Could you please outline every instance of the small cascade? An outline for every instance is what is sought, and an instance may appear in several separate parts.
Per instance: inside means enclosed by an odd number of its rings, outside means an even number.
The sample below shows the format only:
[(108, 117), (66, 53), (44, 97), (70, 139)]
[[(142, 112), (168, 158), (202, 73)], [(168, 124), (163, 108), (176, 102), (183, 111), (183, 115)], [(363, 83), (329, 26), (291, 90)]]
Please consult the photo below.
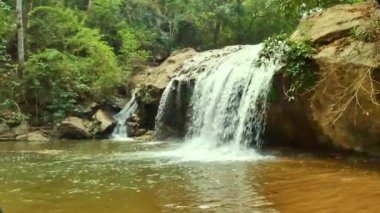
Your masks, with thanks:
[(136, 92), (134, 92), (131, 99), (126, 105), (119, 113), (114, 116), (114, 118), (117, 122), (117, 124), (114, 129), (114, 130), (111, 135), (111, 138), (117, 140), (126, 140), (130, 139), (128, 136), (128, 126), (126, 123), (129, 118), (135, 113), (138, 107), (138, 105), (136, 99)]
[(156, 130), (161, 132), (162, 122), (165, 118), (165, 111), (173, 111), (172, 106), (168, 103), (172, 103), (176, 93), (183, 88), (173, 86), (179, 78), (189, 78), (189, 75), (197, 74), (196, 81), (193, 89), (189, 107), (185, 147), (191, 148), (202, 146), (208, 149), (212, 149), (229, 146), (223, 151), (228, 152), (235, 150), (244, 150), (251, 145), (260, 147), (262, 143), (260, 139), (265, 127), (265, 117), (267, 105), (267, 97), (270, 91), (273, 76), (280, 66), (271, 62), (257, 68), (256, 63), (263, 45), (259, 45), (233, 46), (218, 50), (207, 51), (186, 62), (183, 66), (179, 76), (171, 81), (164, 93), (162, 97), (156, 122)]

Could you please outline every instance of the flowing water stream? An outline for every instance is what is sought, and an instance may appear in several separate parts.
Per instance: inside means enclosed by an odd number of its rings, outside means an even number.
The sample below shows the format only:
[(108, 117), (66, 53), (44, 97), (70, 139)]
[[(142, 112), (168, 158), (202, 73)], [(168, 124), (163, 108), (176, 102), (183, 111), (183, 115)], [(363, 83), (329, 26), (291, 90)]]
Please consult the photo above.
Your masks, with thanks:
[(379, 164), (373, 165), (364, 159), (340, 159), (335, 156), (329, 157), (315, 157), (303, 154), (290, 157), (264, 157), (253, 159), (224, 159), (205, 161), (206, 156), (197, 159), (179, 155), (175, 156), (168, 154), (180, 146), (176, 143), (88, 141), (62, 141), (49, 143), (12, 142), (0, 144), (0, 206), (5, 213), (22, 213), (26, 212), (41, 213), (82, 213), (105, 212), (124, 213), (195, 212), (282, 212), (286, 213), (309, 212), (376, 212), (380, 209), (380, 175)]
[(132, 95), (131, 99), (126, 105), (119, 113), (114, 116), (114, 118), (117, 122), (117, 124), (113, 131), (110, 137), (114, 140), (131, 140), (133, 139), (128, 136), (128, 127), (126, 123), (129, 118), (135, 113), (138, 107), (138, 105), (136, 99), (136, 94), (135, 91)]

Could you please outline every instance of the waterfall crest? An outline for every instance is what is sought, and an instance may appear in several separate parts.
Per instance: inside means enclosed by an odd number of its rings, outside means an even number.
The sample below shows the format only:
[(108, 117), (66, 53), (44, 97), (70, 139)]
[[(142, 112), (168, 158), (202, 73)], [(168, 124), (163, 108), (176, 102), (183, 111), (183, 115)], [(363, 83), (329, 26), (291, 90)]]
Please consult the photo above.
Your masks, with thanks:
[[(228, 146), (228, 150), (245, 150), (249, 145), (261, 146), (262, 142), (260, 137), (264, 130), (265, 126), (265, 117), (267, 105), (267, 97), (270, 91), (272, 79), (279, 66), (271, 62), (257, 68), (256, 63), (263, 45), (259, 45), (233, 46), (218, 50), (208, 51), (200, 54), (194, 58), (185, 62), (178, 78), (186, 78), (192, 73), (199, 73), (194, 86), (189, 108), (186, 138), (186, 146), (192, 146), (197, 147), (202, 146), (208, 149), (213, 149)], [(173, 88), (174, 79), (167, 87), (162, 98), (157, 119), (156, 126), (160, 129), (162, 114), (166, 109), (169, 102), (167, 99), (172, 96), (171, 91), (175, 93), (178, 92), (178, 88)]]
[(119, 113), (114, 116), (114, 118), (117, 122), (117, 124), (114, 129), (114, 130), (111, 135), (111, 139), (120, 140), (127, 140), (131, 138), (128, 135), (128, 125), (126, 125), (127, 120), (135, 113), (138, 108), (138, 105), (136, 99), (136, 92), (134, 92), (131, 99), (126, 105)]

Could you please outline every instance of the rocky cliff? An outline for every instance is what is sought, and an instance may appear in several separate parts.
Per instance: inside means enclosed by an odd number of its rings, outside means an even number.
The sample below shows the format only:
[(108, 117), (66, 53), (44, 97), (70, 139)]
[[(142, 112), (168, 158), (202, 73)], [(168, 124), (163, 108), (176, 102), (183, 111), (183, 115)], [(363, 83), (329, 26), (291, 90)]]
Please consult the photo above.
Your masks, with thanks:
[(380, 156), (380, 123), (378, 119), (380, 115), (380, 36), (380, 11), (370, 2), (350, 5), (339, 5), (328, 9), (320, 13), (304, 19), (292, 37), (293, 40), (309, 39), (318, 47), (318, 51), (314, 58), (319, 79), (312, 91), (308, 96), (301, 110), (301, 114), (308, 113), (306, 127), (299, 126), (296, 134), (303, 134), (302, 129), (312, 125), (316, 142), (330, 143), (336, 146), (373, 155)]

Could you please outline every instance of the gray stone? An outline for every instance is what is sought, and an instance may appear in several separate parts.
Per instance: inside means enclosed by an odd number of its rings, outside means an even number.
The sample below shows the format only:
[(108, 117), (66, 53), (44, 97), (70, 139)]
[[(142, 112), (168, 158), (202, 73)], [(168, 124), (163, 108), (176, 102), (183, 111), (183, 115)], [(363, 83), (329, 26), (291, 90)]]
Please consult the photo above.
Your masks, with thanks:
[(29, 126), (27, 122), (22, 122), (20, 125), (12, 129), (13, 132), (17, 135), (27, 134), (29, 131)]
[(62, 121), (60, 126), (58, 127), (57, 132), (58, 130), (58, 135), (60, 138), (75, 139), (88, 139), (92, 137), (91, 133), (88, 130), (86, 126), (87, 121), (77, 117), (68, 117)]
[(99, 122), (100, 124), (100, 131), (101, 133), (106, 132), (113, 128), (116, 124), (117, 123), (115, 119), (114, 119), (109, 115), (102, 110), (98, 110), (94, 116), (93, 116), (95, 120)]

